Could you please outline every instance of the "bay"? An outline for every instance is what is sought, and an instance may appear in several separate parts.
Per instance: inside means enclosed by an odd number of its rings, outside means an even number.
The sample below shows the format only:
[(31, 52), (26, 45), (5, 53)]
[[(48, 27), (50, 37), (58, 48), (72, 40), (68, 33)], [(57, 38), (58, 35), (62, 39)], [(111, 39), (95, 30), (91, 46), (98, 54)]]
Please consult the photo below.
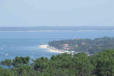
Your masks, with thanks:
[(48, 57), (48, 58), (52, 56), (53, 55), (55, 55), (59, 53), (54, 53), (50, 52), (46, 49), (41, 49), (39, 46), (42, 44), (48, 44), (49, 41), (58, 40), (72, 39), (81, 38), (87, 38), (91, 39), (105, 37), (114, 37), (114, 31), (112, 30), (85, 30), (87, 31), (83, 30), (79, 30), (81, 31), (45, 31), (37, 32), (39, 31), (35, 32), (36, 31), (32, 32), (22, 32), (24, 31), (18, 32), (13, 31), (7, 32), (9, 31), (5, 32), (0, 32), (0, 61), (6, 59), (12, 59), (16, 57), (17, 56), (29, 56), (33, 59), (41, 57)]

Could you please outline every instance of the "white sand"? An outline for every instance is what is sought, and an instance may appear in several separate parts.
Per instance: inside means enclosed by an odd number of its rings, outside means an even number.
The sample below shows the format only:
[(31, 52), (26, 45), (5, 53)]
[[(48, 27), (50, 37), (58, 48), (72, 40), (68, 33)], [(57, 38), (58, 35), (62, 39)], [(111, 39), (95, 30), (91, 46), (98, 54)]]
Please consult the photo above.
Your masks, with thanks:
[[(40, 45), (40, 48), (47, 49), (48, 49), (49, 52), (58, 53), (65, 53), (65, 51), (63, 50), (59, 50), (53, 47), (51, 47), (47, 45)], [(67, 52), (68, 52), (68, 51), (67, 50)]]

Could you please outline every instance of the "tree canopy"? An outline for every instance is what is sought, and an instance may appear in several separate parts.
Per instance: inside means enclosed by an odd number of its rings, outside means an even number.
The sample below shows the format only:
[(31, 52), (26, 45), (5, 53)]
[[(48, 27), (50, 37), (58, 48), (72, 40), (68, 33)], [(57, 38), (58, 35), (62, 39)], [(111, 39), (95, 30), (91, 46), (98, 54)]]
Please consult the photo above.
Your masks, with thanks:
[[(31, 64), (30, 59), (29, 57), (15, 57), (17, 58), (10, 60), (12, 59), (7, 59), (1, 62), (0, 72), (0, 76), (114, 76), (114, 50), (106, 50), (90, 56), (84, 53), (79, 53), (74, 55), (63, 53), (65, 54), (61, 54), (54, 56), (53, 55), (50, 59), (42, 57), (34, 60), (33, 61)], [(7, 66), (11, 68), (4, 68), (4, 66)]]

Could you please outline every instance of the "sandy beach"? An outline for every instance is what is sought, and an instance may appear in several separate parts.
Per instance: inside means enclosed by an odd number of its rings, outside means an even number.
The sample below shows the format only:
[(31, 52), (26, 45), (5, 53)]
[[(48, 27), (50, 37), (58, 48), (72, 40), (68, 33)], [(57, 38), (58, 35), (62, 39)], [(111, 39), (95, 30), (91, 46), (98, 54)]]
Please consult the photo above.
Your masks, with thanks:
[(60, 50), (59, 50), (53, 47), (51, 47), (47, 45), (40, 45), (40, 48), (47, 49), (48, 49), (49, 52), (58, 53), (68, 53), (70, 51)]

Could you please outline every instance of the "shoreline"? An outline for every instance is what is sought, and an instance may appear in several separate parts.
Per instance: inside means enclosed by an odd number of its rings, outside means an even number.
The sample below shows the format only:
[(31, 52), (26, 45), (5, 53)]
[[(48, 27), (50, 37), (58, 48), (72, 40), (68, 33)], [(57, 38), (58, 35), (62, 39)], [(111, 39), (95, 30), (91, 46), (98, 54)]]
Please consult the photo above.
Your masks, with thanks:
[(50, 52), (57, 53), (72, 53), (70, 51), (60, 50), (53, 47), (51, 47), (48, 45), (47, 45), (43, 44), (45, 45), (40, 45), (40, 48), (45, 49), (46, 49)]

